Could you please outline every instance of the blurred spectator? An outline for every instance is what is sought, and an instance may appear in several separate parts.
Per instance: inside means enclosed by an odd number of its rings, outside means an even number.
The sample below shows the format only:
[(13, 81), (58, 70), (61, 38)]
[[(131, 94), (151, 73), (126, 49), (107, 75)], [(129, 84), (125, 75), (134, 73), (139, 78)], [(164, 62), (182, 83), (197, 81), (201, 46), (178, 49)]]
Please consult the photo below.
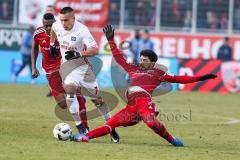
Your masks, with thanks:
[(237, 5), (235, 6), (237, 6), (234, 11), (234, 29), (238, 29), (239, 31), (240, 27), (240, 3)]
[(135, 34), (133, 39), (131, 40), (130, 51), (132, 52), (133, 56), (133, 63), (136, 64), (140, 61), (137, 60), (139, 60), (139, 56), (141, 49), (141, 44), (142, 38), (141, 40), (140, 32), (139, 30), (135, 30)]
[(179, 0), (174, 0), (172, 6), (171, 10), (173, 17), (172, 17), (175, 23), (179, 23), (181, 21), (181, 17), (180, 6)]
[(223, 44), (219, 49), (217, 55), (217, 59), (224, 61), (231, 61), (232, 59), (232, 50), (229, 44), (229, 39), (228, 37), (224, 37), (223, 40)]
[(207, 28), (212, 29), (214, 30), (219, 28), (219, 22), (218, 18), (217, 18), (215, 13), (211, 11), (209, 11), (205, 14), (207, 14)]
[(228, 14), (226, 13), (222, 13), (220, 20), (220, 28), (223, 29), (228, 29)]
[(116, 3), (118, 2), (110, 2), (109, 14), (108, 18), (108, 22), (111, 24), (115, 25), (119, 24), (120, 20), (120, 6)]
[[(129, 25), (148, 26), (155, 26), (156, 14), (156, 0), (150, 0), (152, 1), (144, 0), (132, 0), (130, 1), (126, 1), (125, 10), (128, 14), (124, 17), (125, 21), (125, 24)], [(132, 16), (129, 16), (130, 15)]]
[[(45, 9), (44, 14), (48, 13), (52, 13), (54, 16), (56, 21), (58, 19), (55, 11), (55, 7), (52, 5), (47, 5)], [(39, 25), (38, 23), (37, 27), (43, 26), (42, 20), (42, 16), (39, 20)]]
[(144, 33), (143, 31), (141, 38), (142, 36), (142, 41), (140, 41), (140, 49), (141, 47), (140, 51), (141, 50), (147, 49), (154, 50), (154, 44), (150, 38), (150, 35), (148, 30), (144, 30)]
[(192, 8), (192, 1), (190, 0), (162, 0), (161, 7), (161, 25), (171, 27), (184, 27), (188, 25), (191, 25), (191, 20), (189, 20), (191, 16)]
[(162, 2), (162, 11), (163, 15), (161, 15), (165, 17), (162, 22), (161, 24), (165, 25), (163, 26), (178, 27), (182, 27), (182, 23), (181, 8), (179, 1), (180, 0), (171, 0), (167, 2), (166, 3)]
[(53, 5), (48, 5), (45, 9), (45, 14), (48, 13), (53, 13), (51, 14), (55, 15), (55, 9)]
[(5, 20), (9, 21), (13, 20), (13, 0), (3, 0), (0, 4), (0, 20)]
[(227, 14), (229, 10), (229, 0), (198, 0), (197, 13), (197, 28), (205, 28), (213, 30), (222, 29), (227, 29), (228, 27), (228, 14)]
[(190, 31), (192, 26), (192, 11), (191, 10), (187, 10), (185, 14), (184, 23), (184, 31)]
[(134, 21), (134, 25), (145, 25), (147, 20), (146, 17), (145, 8), (143, 2), (140, 0), (139, 2), (138, 0), (136, 7), (133, 11), (134, 15), (133, 13)]
[(141, 50), (147, 49), (154, 50), (154, 44), (150, 38), (150, 35), (148, 30), (144, 30), (142, 34), (141, 34), (139, 30), (135, 30), (135, 34), (134, 39), (131, 40), (131, 44), (130, 51), (132, 52), (133, 56), (133, 63), (135, 64), (139, 63), (139, 55)]
[(147, 7), (150, 9), (147, 10), (148, 14), (147, 12), (148, 16), (148, 20), (149, 18), (148, 25), (151, 26), (155, 26), (156, 18), (156, 7), (157, 5), (155, 0), (153, 1), (151, 1), (149, 5), (151, 6)]
[(32, 25), (24, 35), (23, 37), (23, 41), (22, 46), (21, 45), (20, 51), (22, 55), (22, 64), (15, 74), (13, 75), (12, 80), (14, 82), (16, 82), (16, 79), (23, 69), (28, 65), (30, 70), (30, 75), (32, 79), (31, 72), (32, 72), (31, 61), (31, 52), (32, 46), (33, 34), (35, 29)]
[(207, 14), (206, 14), (208, 10), (207, 6), (209, 5), (208, 2), (208, 0), (200, 0), (198, 1), (197, 14), (197, 28), (207, 28)]

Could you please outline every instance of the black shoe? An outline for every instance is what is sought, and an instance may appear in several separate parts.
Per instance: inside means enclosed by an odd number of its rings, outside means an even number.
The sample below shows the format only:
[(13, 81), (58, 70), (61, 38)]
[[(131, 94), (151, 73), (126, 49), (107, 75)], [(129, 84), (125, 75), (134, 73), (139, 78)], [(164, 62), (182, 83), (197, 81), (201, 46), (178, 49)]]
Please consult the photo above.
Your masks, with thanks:
[(85, 134), (89, 132), (89, 128), (86, 128), (82, 125), (84, 124), (80, 124), (75, 127), (78, 129), (78, 130), (80, 134)]
[(50, 90), (49, 93), (45, 96), (49, 97), (52, 97), (52, 92)]
[(114, 128), (110, 133), (111, 137), (111, 139), (114, 143), (118, 143), (120, 140), (120, 138), (118, 134)]
[(86, 129), (85, 134), (89, 132), (90, 130), (90, 128), (86, 127)]

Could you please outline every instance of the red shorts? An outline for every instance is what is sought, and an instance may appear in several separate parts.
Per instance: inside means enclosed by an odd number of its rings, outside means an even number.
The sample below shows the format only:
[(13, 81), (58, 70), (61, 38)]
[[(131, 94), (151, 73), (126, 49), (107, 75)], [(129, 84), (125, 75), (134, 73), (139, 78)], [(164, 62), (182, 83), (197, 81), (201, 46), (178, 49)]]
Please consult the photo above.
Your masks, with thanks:
[(107, 125), (111, 126), (111, 127), (115, 128), (119, 126), (129, 126), (137, 124), (139, 121), (143, 120), (145, 121), (154, 116), (155, 117), (157, 116), (159, 112), (157, 110), (155, 105), (150, 97), (143, 97), (141, 98), (137, 98), (134, 105), (130, 105), (128, 104), (125, 108), (121, 110), (117, 113), (111, 118), (107, 121)]
[(62, 86), (62, 81), (61, 77), (59, 73), (59, 71), (55, 71), (57, 72), (54, 72), (50, 74), (48, 74), (46, 75), (48, 82), (50, 88), (53, 96), (55, 97), (61, 94), (65, 94), (65, 92)]

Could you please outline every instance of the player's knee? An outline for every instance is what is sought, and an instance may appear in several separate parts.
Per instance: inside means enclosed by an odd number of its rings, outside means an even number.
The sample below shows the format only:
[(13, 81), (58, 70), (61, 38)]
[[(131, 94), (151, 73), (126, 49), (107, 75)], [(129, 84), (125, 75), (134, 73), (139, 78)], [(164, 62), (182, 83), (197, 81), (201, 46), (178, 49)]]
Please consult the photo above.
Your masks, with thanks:
[(161, 131), (161, 124), (159, 122), (151, 121), (153, 122), (148, 122), (147, 124), (149, 128), (150, 128), (155, 132), (157, 133)]
[(148, 121), (150, 122), (146, 122), (146, 123), (148, 127), (154, 129), (152, 128), (156, 128), (156, 126), (154, 122), (152, 121)]
[(63, 102), (58, 102), (58, 106), (63, 109), (67, 109), (67, 106), (66, 101), (61, 101)]
[(117, 127), (117, 123), (116, 123), (111, 119), (110, 119), (106, 121), (106, 126), (108, 126), (112, 129), (111, 130), (116, 128)]
[(150, 119), (145, 121), (144, 121), (148, 127), (155, 131), (156, 132), (158, 132), (160, 128), (160, 123), (159, 122), (155, 120)]
[(104, 102), (102, 98), (100, 96), (99, 98), (93, 99), (92, 100), (93, 103), (97, 106), (101, 106)]
[(64, 84), (63, 87), (66, 93), (69, 94), (76, 94), (77, 92), (78, 87), (74, 84), (72, 83), (70, 84)]
[(66, 109), (67, 107), (65, 96), (64, 94), (60, 94), (54, 97), (54, 98), (57, 104), (57, 106), (63, 109)]

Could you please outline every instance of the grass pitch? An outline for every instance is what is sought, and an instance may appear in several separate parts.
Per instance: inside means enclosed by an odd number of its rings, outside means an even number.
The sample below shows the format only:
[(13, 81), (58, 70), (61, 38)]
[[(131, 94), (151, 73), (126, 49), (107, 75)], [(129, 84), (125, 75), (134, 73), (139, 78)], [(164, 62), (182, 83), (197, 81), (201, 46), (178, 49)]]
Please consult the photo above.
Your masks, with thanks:
[[(54, 112), (55, 103), (53, 99), (45, 96), (48, 91), (48, 86), (20, 85), (0, 85), (0, 160), (37, 160), (41, 159), (62, 160), (82, 160), (103, 159), (116, 160), (129, 159), (133, 160), (137, 159), (152, 160), (150, 159), (177, 160), (199, 160), (201, 159), (208, 160), (212, 159), (225, 160), (229, 159), (234, 160), (238, 160), (240, 156), (240, 107), (239, 95), (224, 95), (213, 93), (204, 94), (200, 93), (169, 93), (165, 95), (154, 98), (159, 110), (161, 110), (161, 117), (158, 118), (163, 121), (170, 133), (180, 138), (186, 146), (182, 148), (176, 148), (167, 143), (166, 141), (156, 135), (148, 128), (142, 122), (135, 126), (117, 129), (121, 137), (121, 144), (115, 144), (110, 141), (110, 137), (106, 136), (92, 141), (89, 143), (77, 143), (66, 141), (59, 141), (53, 138), (52, 131), (55, 124), (62, 121), (57, 118)], [(105, 123), (101, 117), (89, 121), (90, 127), (92, 129)], [(120, 101), (118, 107), (111, 112), (114, 113), (121, 109), (124, 105), (123, 101)], [(70, 124), (76, 133), (73, 122), (66, 122)], [(87, 109), (92, 109), (92, 104), (88, 103)], [(115, 93), (112, 89), (107, 92)]]

